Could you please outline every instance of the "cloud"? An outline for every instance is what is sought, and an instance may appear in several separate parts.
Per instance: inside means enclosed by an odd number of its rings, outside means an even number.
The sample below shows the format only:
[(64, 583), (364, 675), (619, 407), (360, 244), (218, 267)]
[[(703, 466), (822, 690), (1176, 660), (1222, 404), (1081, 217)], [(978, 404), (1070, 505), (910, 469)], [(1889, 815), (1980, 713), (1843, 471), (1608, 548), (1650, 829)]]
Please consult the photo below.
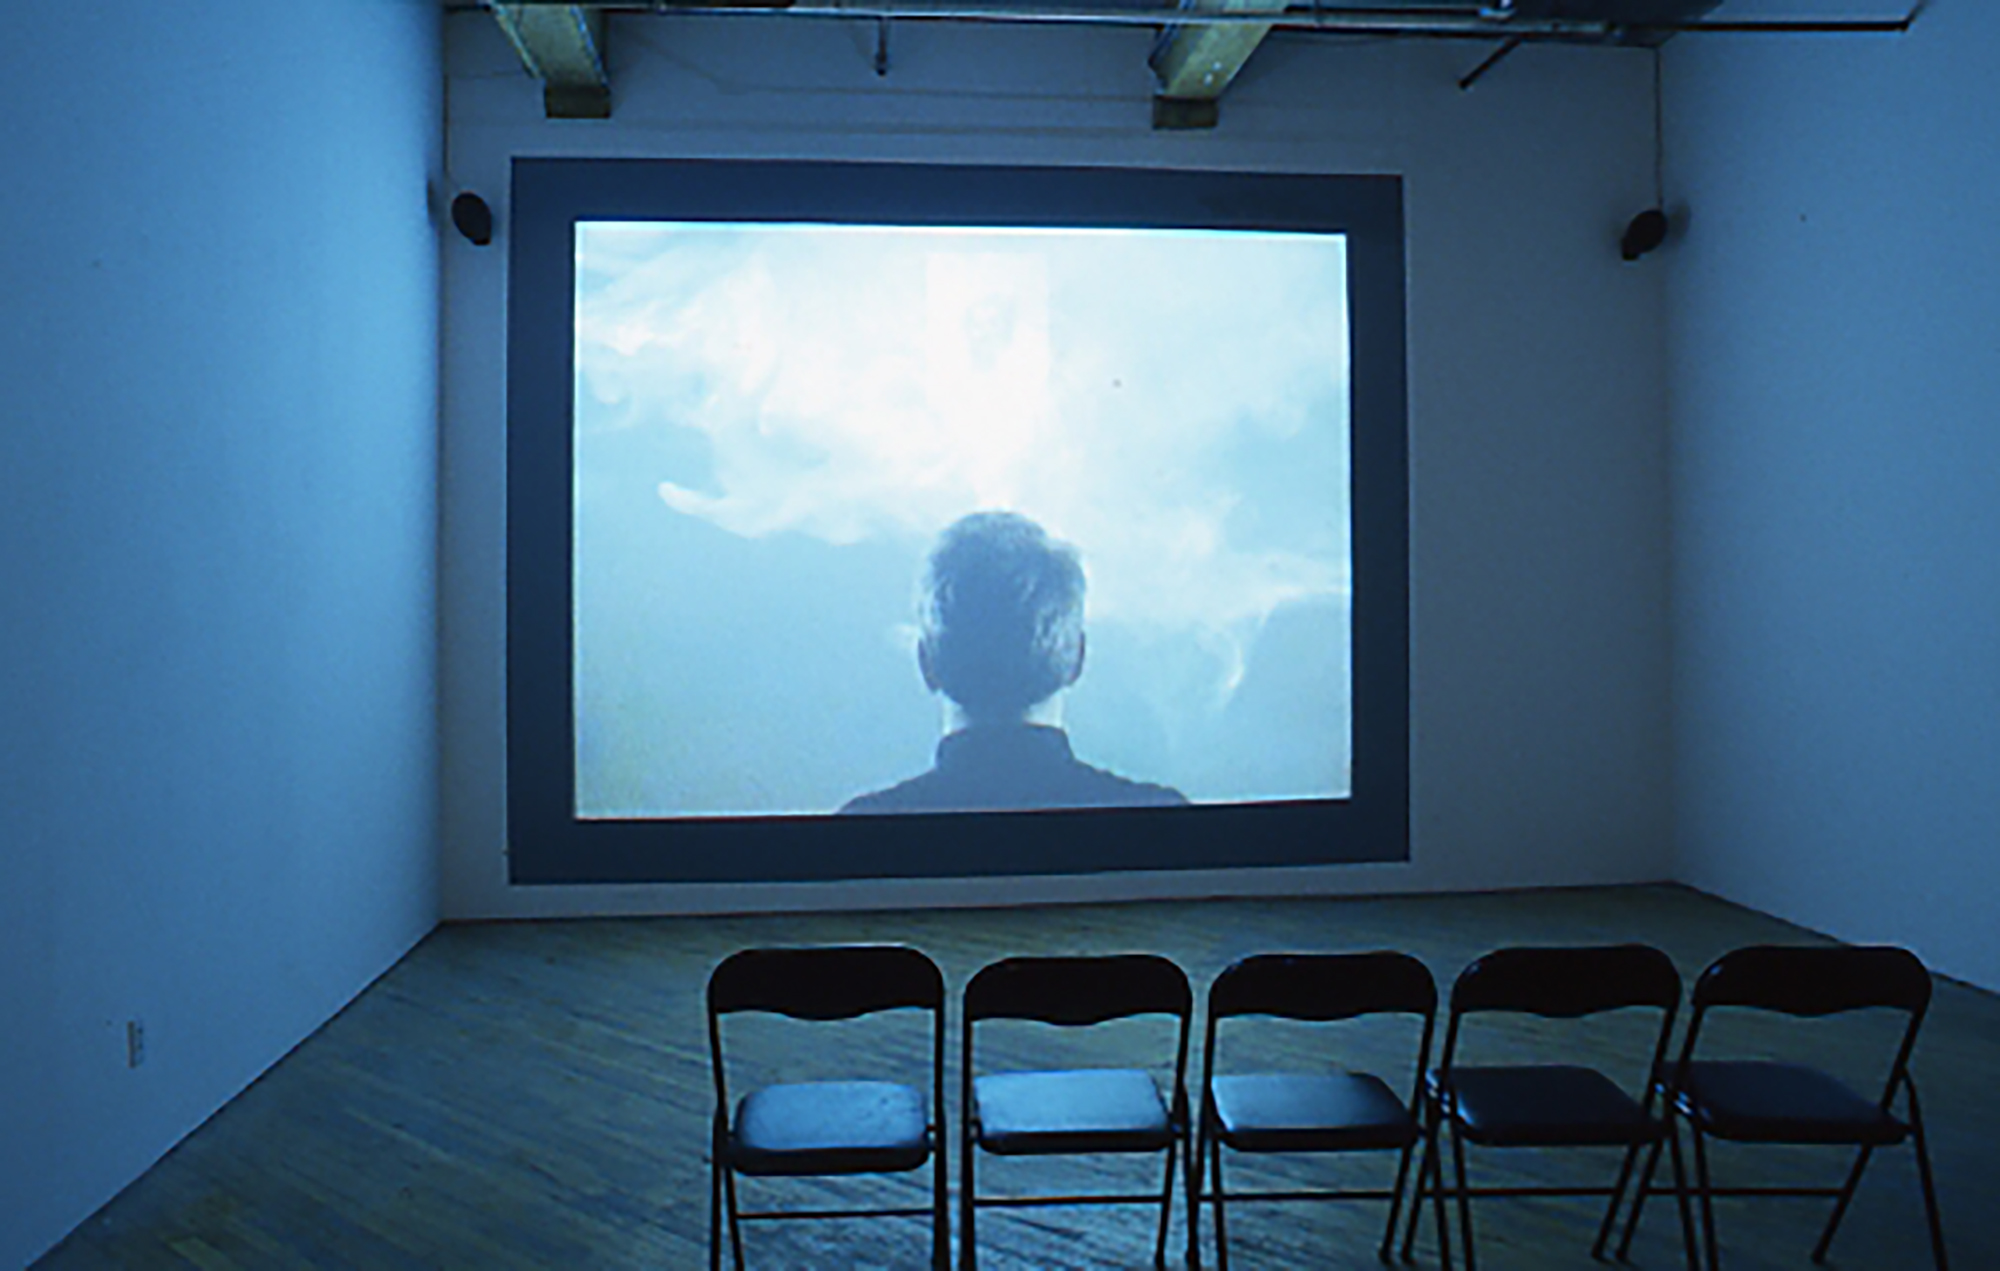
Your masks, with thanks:
[(1018, 509), (1079, 547), (1091, 578), (1090, 619), (1186, 631), (1216, 650), (1223, 695), (1240, 679), (1244, 644), (1280, 605), (1347, 592), (1347, 325), (1343, 245), (1327, 237), (868, 228), (599, 225), (580, 229), (577, 348), (579, 429), (659, 427), (694, 431), (707, 440), (707, 467), (659, 474), (666, 506), (747, 538), (797, 532), (842, 545), (885, 536), (923, 542), (966, 511)]

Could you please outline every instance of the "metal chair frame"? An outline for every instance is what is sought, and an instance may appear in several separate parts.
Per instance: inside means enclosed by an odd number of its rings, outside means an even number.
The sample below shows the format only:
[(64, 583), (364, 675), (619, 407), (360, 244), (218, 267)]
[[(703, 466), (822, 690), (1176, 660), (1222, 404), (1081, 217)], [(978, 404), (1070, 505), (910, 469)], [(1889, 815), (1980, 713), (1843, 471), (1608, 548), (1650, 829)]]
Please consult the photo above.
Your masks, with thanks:
[[(1607, 1196), (1609, 1200), (1591, 1252), (1601, 1259), (1634, 1172), (1637, 1155), (1646, 1144), (1672, 1139), (1666, 1119), (1655, 1114), (1654, 1105), (1681, 993), (1680, 976), (1664, 953), (1647, 945), (1626, 945), (1584, 947), (1510, 948), (1490, 952), (1468, 965), (1453, 984), (1443, 1056), (1425, 1083), (1426, 1161), (1419, 1171), (1418, 1194), (1409, 1211), (1402, 1253), (1409, 1260), (1426, 1177), (1441, 1181), (1440, 1141), (1448, 1129), (1456, 1178), (1449, 1190), (1458, 1207), (1467, 1271), (1476, 1267), (1471, 1198)], [(1625, 1143), (1617, 1180), (1610, 1186), (1469, 1186), (1461, 1121), (1452, 1083), (1462, 1023), (1467, 1015), (1491, 1012), (1528, 1014), (1546, 1018), (1575, 1019), (1627, 1008), (1659, 1009), (1662, 1019), (1638, 1105), (1648, 1127)], [(1692, 1248), (1692, 1225), (1678, 1144), (1674, 1142), (1673, 1162), (1684, 1232)], [(1534, 1147), (1622, 1146), (1615, 1142), (1543, 1142)], [(1441, 1265), (1450, 1271), (1449, 1249), (1441, 1248)]]
[[(721, 1230), (726, 1217), (735, 1271), (745, 1268), (741, 1228), (742, 1222), (891, 1216), (932, 1218), (933, 1271), (948, 1271), (950, 1236), (944, 1112), (945, 993), (942, 976), (935, 963), (916, 949), (891, 944), (749, 949), (732, 954), (712, 971), (707, 990), (707, 1017), (716, 1101), (712, 1126), (709, 1264), (712, 1271), (721, 1267)], [(933, 1174), (933, 1198), (930, 1206), (747, 1211), (738, 1207), (728, 1088), (721, 1022), (724, 1015), (747, 1011), (773, 1013), (799, 1020), (834, 1021), (904, 1008), (931, 1012), (933, 1040), (925, 1155)], [(804, 1175), (814, 1177), (845, 1176), (876, 1171), (845, 1170)]]
[[(1188, 1182), (1187, 1261), (1192, 1269), (1200, 1266), (1198, 1227), (1201, 1201), (1210, 1201), (1214, 1211), (1218, 1269), (1228, 1271), (1226, 1201), (1271, 1202), (1353, 1200), (1390, 1200), (1388, 1218), (1378, 1256), (1389, 1260), (1415, 1148), (1424, 1136), (1422, 1097), (1436, 1021), (1437, 991), (1428, 967), (1407, 953), (1382, 951), (1344, 954), (1264, 954), (1243, 958), (1219, 974), (1209, 990), (1204, 1036), (1200, 1108)], [(1228, 1192), (1223, 1182), (1223, 1129), (1215, 1103), (1213, 1083), (1222, 1021), (1252, 1015), (1309, 1023), (1331, 1023), (1380, 1014), (1411, 1014), (1422, 1019), (1410, 1095), (1406, 1105), (1412, 1136), (1401, 1146), (1394, 1187)], [(1449, 1239), (1441, 1182), (1433, 1191), (1441, 1246), (1447, 1259)], [(1302, 1152), (1378, 1151), (1399, 1149), (1372, 1147), (1295, 1149)], [(1204, 1170), (1213, 1169), (1213, 1186), (1204, 1192)]]
[[(1710, 1011), (1718, 1009), (1760, 1010), (1810, 1019), (1875, 1007), (1906, 1013), (1909, 1017), (1877, 1107), (1893, 1123), (1897, 1093), (1904, 1095), (1909, 1117), (1900, 1123), (1914, 1148), (1936, 1271), (1948, 1271), (1947, 1255), (1916, 1086), (1908, 1066), (1932, 993), (1931, 975), (1913, 953), (1894, 947), (1808, 946), (1750, 946), (1724, 955), (1705, 970), (1693, 989), (1690, 1025), (1676, 1061), (1659, 1090), (1675, 1126), (1686, 1123), (1692, 1139), (1703, 1246), (1709, 1271), (1719, 1271), (1720, 1260), (1712, 1200), (1716, 1196), (1834, 1198), (1836, 1202), (1811, 1256), (1815, 1264), (1823, 1263), (1876, 1145), (1867, 1141), (1814, 1138), (1816, 1145), (1858, 1147), (1858, 1154), (1840, 1187), (1713, 1186), (1697, 1088), (1689, 1089), (1698, 1040)], [(1618, 1251), (1621, 1260), (1628, 1249), (1657, 1164), (1660, 1147), (1656, 1144), (1646, 1164)], [(1776, 1143), (1792, 1140), (1731, 1136), (1727, 1142)], [(1670, 1128), (1671, 1141), (1678, 1158), (1678, 1132)], [(1697, 1266), (1690, 1233), (1689, 1266)]]
[[(976, 1269), (976, 1214), (979, 1209), (1079, 1205), (1157, 1203), (1162, 1207), (1154, 1255), (1155, 1267), (1164, 1268), (1177, 1156), (1189, 1151), (1188, 1100), (1186, 1081), (1194, 998), (1183, 970), (1170, 960), (1151, 953), (1057, 957), (1010, 957), (983, 967), (965, 987), (961, 1016), (960, 1148), (961, 1162), (959, 1266), (964, 1271)], [(1158, 1194), (1110, 1193), (978, 1196), (975, 1179), (975, 1150), (983, 1146), (975, 1093), (975, 1025), (982, 1021), (1015, 1020), (1078, 1028), (1141, 1015), (1170, 1015), (1178, 1020), (1173, 1086), (1168, 1099), (1168, 1139), (1163, 1186)], [(1085, 1155), (1065, 1150), (1035, 1155)]]

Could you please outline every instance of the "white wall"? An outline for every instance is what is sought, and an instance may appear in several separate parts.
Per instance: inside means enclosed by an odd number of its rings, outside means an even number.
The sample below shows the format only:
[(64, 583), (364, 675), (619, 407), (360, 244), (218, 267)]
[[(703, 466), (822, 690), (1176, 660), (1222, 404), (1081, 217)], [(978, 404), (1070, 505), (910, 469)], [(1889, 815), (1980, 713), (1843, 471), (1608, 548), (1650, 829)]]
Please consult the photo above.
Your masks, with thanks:
[[(1157, 134), (1149, 129), (1148, 32), (897, 25), (887, 79), (873, 75), (874, 27), (779, 19), (617, 18), (609, 31), (617, 116), (612, 122), (542, 121), (539, 94), (486, 16), (466, 13), (447, 22), (452, 179), (495, 202), (503, 237), (483, 251), (457, 241), (446, 248), (444, 537), (444, 909), (454, 917), (1259, 892), (1466, 889), (1665, 878), (1670, 854), (1667, 508), (1659, 263), (1621, 264), (1614, 245), (1627, 218), (1651, 201), (1651, 54), (1632, 49), (1524, 49), (1468, 94), (1454, 82), (1486, 49), (1424, 42), (1340, 44), (1274, 37), (1228, 95), (1215, 133)], [(1084, 878), (682, 887), (509, 888), (505, 881), (503, 664), (505, 201), (512, 155), (840, 158), (1171, 166), (1401, 174), (1406, 178), (1413, 495), (1413, 861), (1406, 865)]]
[(1903, 942), (1952, 975), (2000, 989), (2000, 554), (2000, 178), (2000, 8), (1978, 0), (1936, 0), (1905, 37), (1681, 40), (1670, 49), (1667, 88), (1671, 189), (1693, 209), (1687, 239), (1672, 251), (1670, 282), (1678, 800), (1677, 876), (1709, 891), (1849, 940)]
[[(20, 1266), (55, 1242), (351, 998), (433, 926), (436, 916), (435, 642), (437, 259), (426, 191), (442, 139), (437, 10), (412, 0), (316, 5), (229, 0), (170, 6), (78, 0), (8, 7), (0, 65), (0, 762), (0, 1266)], [(127, 1069), (125, 1021), (146, 1023), (147, 1062)]]

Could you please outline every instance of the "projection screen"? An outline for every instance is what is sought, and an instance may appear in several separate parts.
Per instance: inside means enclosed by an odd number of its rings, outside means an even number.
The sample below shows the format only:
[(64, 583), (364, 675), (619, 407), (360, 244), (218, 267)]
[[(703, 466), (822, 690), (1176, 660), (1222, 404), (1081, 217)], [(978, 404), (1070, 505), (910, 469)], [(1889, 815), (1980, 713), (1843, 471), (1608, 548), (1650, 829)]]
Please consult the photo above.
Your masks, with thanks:
[(1407, 852), (1407, 615), (1400, 196), (1394, 179), (1056, 169), (517, 160), (509, 364), (509, 735), (511, 875), (519, 882), (940, 875), (1401, 859)]

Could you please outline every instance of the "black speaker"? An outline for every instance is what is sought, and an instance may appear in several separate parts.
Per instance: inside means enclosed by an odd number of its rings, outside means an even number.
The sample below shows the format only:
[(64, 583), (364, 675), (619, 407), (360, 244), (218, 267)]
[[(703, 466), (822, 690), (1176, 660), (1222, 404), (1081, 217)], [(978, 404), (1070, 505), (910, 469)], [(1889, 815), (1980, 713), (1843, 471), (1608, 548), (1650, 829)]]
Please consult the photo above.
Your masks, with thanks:
[(1620, 244), (1622, 258), (1628, 262), (1635, 261), (1662, 245), (1667, 237), (1669, 224), (1666, 214), (1658, 207), (1639, 212), (1628, 224)]
[(456, 196), (451, 205), (451, 217), (454, 225), (463, 236), (475, 246), (486, 246), (492, 242), (494, 224), (491, 209), (483, 199), (473, 193), (465, 192)]

